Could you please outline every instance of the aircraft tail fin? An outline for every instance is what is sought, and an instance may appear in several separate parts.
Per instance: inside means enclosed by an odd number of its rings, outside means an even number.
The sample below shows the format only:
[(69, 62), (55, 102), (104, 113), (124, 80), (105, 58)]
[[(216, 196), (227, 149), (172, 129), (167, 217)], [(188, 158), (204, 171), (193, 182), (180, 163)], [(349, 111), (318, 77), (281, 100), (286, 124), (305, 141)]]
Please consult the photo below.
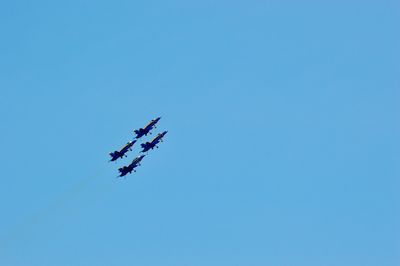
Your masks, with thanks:
[(115, 152), (110, 152), (109, 154), (112, 158), (113, 159), (117, 159), (114, 157), (119, 157), (120, 155), (118, 151), (113, 151)]

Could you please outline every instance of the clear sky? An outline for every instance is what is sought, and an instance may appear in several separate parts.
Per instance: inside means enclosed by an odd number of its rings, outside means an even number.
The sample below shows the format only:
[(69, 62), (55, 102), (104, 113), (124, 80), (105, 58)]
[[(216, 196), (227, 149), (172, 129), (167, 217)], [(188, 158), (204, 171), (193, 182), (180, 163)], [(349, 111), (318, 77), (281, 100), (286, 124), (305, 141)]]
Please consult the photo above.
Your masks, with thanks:
[[(0, 266), (126, 266), (131, 265), (154, 266), (353, 266), (400, 266), (400, 212), (399, 201), (400, 155), (399, 126), (400, 104), (400, 5), (397, 1), (74, 1), (3, 1), (0, 5), (0, 146), (3, 150), (0, 154)], [(139, 153), (138, 145), (122, 162), (109, 163), (108, 153), (120, 147), (133, 137), (133, 131), (157, 116), (163, 116), (156, 131), (169, 130), (159, 149), (150, 152), (136, 172), (125, 179), (116, 179), (117, 168), (127, 163)]]

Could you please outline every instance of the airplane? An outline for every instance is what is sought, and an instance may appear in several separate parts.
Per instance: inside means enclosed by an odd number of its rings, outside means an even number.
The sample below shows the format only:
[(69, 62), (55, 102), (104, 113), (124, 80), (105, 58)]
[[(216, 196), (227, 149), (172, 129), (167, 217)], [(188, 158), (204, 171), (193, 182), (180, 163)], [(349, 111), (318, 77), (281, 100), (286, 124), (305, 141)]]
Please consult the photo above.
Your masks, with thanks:
[(141, 163), (140, 163), (145, 156), (146, 155), (142, 155), (138, 156), (133, 160), (131, 164), (137, 165), (141, 166)]
[(108, 154), (112, 157), (110, 161), (114, 161), (118, 159), (119, 158), (128, 157), (125, 155), (128, 150), (132, 150), (132, 146), (136, 143), (136, 140), (132, 140), (134, 141), (129, 141), (125, 146), (120, 149), (120, 151), (115, 151)]
[(139, 130), (134, 130), (134, 132), (136, 135), (136, 139), (138, 139), (144, 136), (148, 136), (146, 135), (152, 132), (149, 132), (154, 128), (152, 127), (156, 128), (156, 125), (161, 118), (162, 117), (157, 117), (157, 118), (152, 120), (143, 128), (137, 129)]
[(128, 173), (132, 173), (132, 171), (136, 172), (135, 168), (141, 165), (140, 163), (145, 156), (146, 155), (141, 155), (137, 157), (127, 166), (122, 167), (118, 169), (120, 173), (119, 177), (121, 177), (127, 175)]
[(146, 152), (155, 147), (158, 148), (157, 144), (163, 141), (162, 139), (168, 131), (164, 131), (164, 132), (158, 134), (154, 139), (149, 142), (148, 142), (141, 144), (142, 149), (143, 148), (142, 152)]

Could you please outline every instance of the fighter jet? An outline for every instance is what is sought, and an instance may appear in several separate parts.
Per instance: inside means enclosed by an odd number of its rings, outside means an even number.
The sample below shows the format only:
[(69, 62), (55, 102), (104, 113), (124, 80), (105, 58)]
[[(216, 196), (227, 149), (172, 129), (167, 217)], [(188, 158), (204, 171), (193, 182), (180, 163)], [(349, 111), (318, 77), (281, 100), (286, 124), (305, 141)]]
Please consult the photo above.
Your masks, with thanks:
[(132, 150), (132, 146), (136, 143), (136, 140), (132, 140), (134, 141), (129, 141), (125, 146), (120, 149), (120, 151), (115, 151), (108, 154), (111, 156), (111, 160), (109, 161), (114, 161), (118, 159), (119, 158), (123, 158), (128, 150)]
[(163, 141), (162, 139), (168, 131), (164, 131), (164, 132), (158, 134), (154, 139), (149, 142), (148, 142), (141, 144), (142, 149), (143, 148), (142, 152), (146, 152), (155, 147), (158, 148), (157, 144)]
[(142, 155), (138, 156), (133, 160), (131, 164), (137, 165), (141, 166), (141, 163), (140, 163), (145, 156), (146, 155)]
[(132, 173), (132, 171), (136, 172), (135, 167), (142, 165), (140, 164), (141, 160), (145, 157), (145, 155), (141, 155), (137, 157), (127, 166), (122, 167), (118, 169), (120, 173), (119, 177), (125, 176), (126, 174), (131, 173)]
[(134, 130), (134, 132), (136, 135), (136, 139), (138, 139), (142, 137), (143, 136), (148, 136), (146, 135), (152, 132), (150, 132), (153, 128), (157, 128), (156, 127), (157, 122), (161, 119), (161, 117), (157, 117), (157, 118), (152, 120), (143, 128), (137, 129), (139, 130)]

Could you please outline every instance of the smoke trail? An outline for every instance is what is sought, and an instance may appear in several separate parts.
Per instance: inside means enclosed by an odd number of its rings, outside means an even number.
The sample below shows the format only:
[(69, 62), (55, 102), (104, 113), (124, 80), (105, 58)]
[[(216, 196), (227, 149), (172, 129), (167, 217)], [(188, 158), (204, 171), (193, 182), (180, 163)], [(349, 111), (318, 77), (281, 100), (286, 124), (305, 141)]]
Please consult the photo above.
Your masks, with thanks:
[(27, 218), (21, 223), (17, 225), (6, 234), (0, 241), (0, 247), (8, 246), (10, 243), (27, 234), (38, 224), (49, 216), (56, 211), (61, 209), (66, 206), (68, 202), (81, 193), (96, 179), (100, 173), (102, 169), (98, 169), (94, 174), (89, 175), (85, 178), (81, 180), (63, 193), (61, 193), (59, 197), (49, 205), (45, 207), (33, 214)]

